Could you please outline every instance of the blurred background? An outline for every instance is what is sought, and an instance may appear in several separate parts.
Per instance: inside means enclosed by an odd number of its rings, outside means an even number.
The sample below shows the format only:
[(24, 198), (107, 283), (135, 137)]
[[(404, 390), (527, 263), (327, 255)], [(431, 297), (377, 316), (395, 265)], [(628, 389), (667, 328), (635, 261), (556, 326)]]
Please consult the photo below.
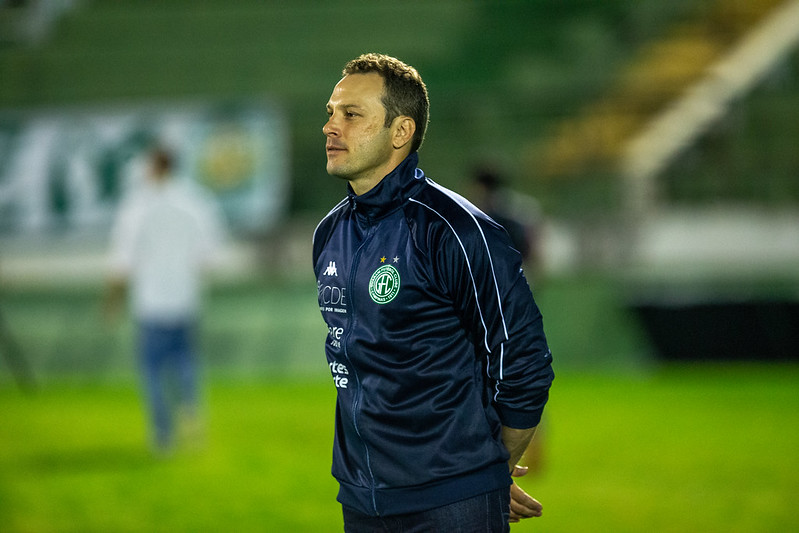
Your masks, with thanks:
[[(130, 324), (110, 328), (100, 316), (110, 224), (122, 197), (141, 175), (143, 149), (156, 138), (177, 150), (179, 174), (212, 190), (231, 228), (222, 268), (213, 278), (203, 321), (203, 364), (212, 383), (325, 383), (330, 378), (321, 353), (325, 330), (316, 308), (310, 257), (311, 234), (318, 220), (345, 194), (344, 183), (325, 174), (322, 126), (326, 118), (324, 106), (345, 62), (367, 50), (391, 54), (418, 68), (431, 94), (431, 121), (419, 161), (428, 176), (478, 202), (474, 178), (487, 168), (500, 181), (507, 211), (527, 228), (531, 250), (527, 270), (543, 313), (563, 390), (609, 387), (632, 380), (694, 375), (693, 365), (715, 363), (707, 376), (762, 364), (781, 379), (796, 375), (799, 334), (799, 2), (787, 0), (457, 0), (347, 1), (165, 0), (1, 0), (0, 5), (0, 341), (0, 386), (9, 408), (24, 409), (13, 391), (65, 386), (123, 386), (136, 381)], [(789, 494), (799, 495), (799, 482), (793, 475), (775, 492), (765, 492), (778, 527)], [(26, 529), (21, 507), (4, 508), (16, 530), (59, 530), (45, 519)], [(0, 493), (13, 494), (20, 480), (9, 473)], [(625, 531), (622, 521), (596, 530)]]

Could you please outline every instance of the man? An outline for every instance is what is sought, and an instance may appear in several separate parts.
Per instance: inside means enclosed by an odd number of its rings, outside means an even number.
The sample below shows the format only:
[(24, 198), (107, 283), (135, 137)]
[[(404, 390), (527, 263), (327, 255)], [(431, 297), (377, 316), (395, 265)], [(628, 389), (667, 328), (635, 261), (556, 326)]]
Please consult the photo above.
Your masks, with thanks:
[(347, 180), (349, 194), (320, 223), (314, 234), (313, 253), (320, 309), (328, 327), (325, 349), (337, 392), (333, 474), (339, 480), (345, 531), (509, 531), (508, 522), (541, 514), (541, 505), (513, 484), (510, 473), (523, 474), (515, 465), (532, 437), (541, 415), (553, 376), (540, 314), (521, 270), (521, 257), (511, 246), (506, 232), (463, 198), (431, 181), (416, 165), (426, 126), (429, 106), (426, 87), (415, 69), (390, 56), (368, 53), (348, 63), (326, 106), (329, 118), (322, 131), (326, 137), (327, 173)]
[(150, 172), (142, 189), (133, 191), (121, 204), (111, 234), (111, 274), (107, 304), (112, 317), (116, 313), (130, 285), (132, 311), (137, 322), (140, 363), (150, 413), (153, 444), (157, 454), (170, 452), (175, 444), (176, 428), (181, 426), (196, 439), (200, 426), (198, 407), (198, 381), (194, 343), (201, 302), (202, 277), (204, 269), (215, 261), (224, 232), (222, 218), (216, 205), (206, 192), (172, 175), (173, 161), (171, 153), (161, 148), (155, 148), (150, 155)]

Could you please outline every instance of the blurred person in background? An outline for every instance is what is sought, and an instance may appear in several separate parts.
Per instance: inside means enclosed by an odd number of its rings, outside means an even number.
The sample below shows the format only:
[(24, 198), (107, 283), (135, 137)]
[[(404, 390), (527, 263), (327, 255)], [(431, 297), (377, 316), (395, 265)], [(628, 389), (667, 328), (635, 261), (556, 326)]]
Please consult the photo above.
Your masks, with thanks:
[(483, 164), (474, 169), (472, 183), (474, 202), (483, 211), (503, 227), (508, 233), (512, 243), (521, 255), (526, 269), (538, 270), (540, 259), (539, 241), (540, 225), (540, 208), (536, 200), (531, 197), (524, 196), (508, 188), (506, 181), (501, 172), (492, 166)]
[(329, 330), (324, 349), (337, 391), (336, 425), (332, 471), (340, 485), (338, 501), (342, 504), (345, 530), (351, 533), (381, 531), (436, 531), (507, 532), (511, 521), (541, 515), (542, 505), (516, 485), (511, 478), (527, 472), (516, 464), (533, 436), (547, 400), (553, 374), (541, 315), (522, 272), (522, 259), (501, 227), (464, 198), (434, 183), (416, 165), (427, 122), (429, 105), (426, 87), (415, 68), (383, 54), (366, 54), (348, 63), (327, 104), (328, 120), (322, 129), (326, 138), (327, 172), (348, 182), (348, 195), (323, 218), (313, 234), (313, 258), (320, 310)]
[(139, 363), (150, 418), (152, 442), (158, 454), (172, 452), (179, 437), (194, 445), (198, 444), (203, 430), (199, 402), (199, 376), (197, 347), (198, 323), (202, 300), (203, 277), (207, 268), (216, 263), (225, 231), (221, 213), (211, 195), (197, 185), (175, 177), (173, 154), (163, 147), (155, 147), (149, 155), (149, 174), (141, 187), (132, 191), (122, 200), (111, 232), (110, 267), (106, 308), (112, 318), (118, 315), (124, 301), (128, 300), (136, 325)]

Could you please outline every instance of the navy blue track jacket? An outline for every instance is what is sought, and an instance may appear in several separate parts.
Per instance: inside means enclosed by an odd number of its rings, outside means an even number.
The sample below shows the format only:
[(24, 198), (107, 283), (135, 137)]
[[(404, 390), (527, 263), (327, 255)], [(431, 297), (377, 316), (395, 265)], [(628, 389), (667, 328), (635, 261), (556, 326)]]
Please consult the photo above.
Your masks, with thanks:
[(500, 226), (463, 198), (431, 181), (417, 166), (418, 156), (414, 152), (369, 192), (357, 197), (352, 192), (324, 217), (314, 232), (313, 255), (320, 310), (328, 328), (325, 347), (328, 364), (337, 388), (336, 423), (332, 472), (340, 483), (339, 502), (369, 515), (388, 515), (422, 511), (509, 486), (508, 455), (501, 441), (501, 425), (526, 429), (538, 425), (553, 377), (551, 357), (543, 330), (541, 315), (521, 269), (521, 258)]

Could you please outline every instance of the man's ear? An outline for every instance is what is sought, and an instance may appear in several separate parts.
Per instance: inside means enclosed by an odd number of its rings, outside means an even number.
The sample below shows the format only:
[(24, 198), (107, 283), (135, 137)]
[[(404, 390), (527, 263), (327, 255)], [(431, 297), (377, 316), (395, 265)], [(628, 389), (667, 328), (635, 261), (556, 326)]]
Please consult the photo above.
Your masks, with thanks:
[(400, 149), (409, 143), (413, 138), (416, 128), (415, 121), (411, 118), (407, 116), (399, 116), (394, 119), (392, 126), (392, 144), (395, 149)]

